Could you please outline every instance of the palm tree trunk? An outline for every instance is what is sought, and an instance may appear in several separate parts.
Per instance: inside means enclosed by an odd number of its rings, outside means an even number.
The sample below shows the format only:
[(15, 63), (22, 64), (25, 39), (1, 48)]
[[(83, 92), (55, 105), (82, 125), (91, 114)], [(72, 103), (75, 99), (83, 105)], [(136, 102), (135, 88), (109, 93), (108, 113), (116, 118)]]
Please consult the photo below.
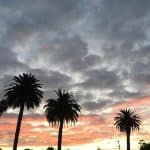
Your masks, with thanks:
[(127, 134), (127, 150), (130, 150), (130, 131), (128, 131)]
[(17, 150), (17, 147), (19, 135), (21, 126), (21, 123), (23, 115), (24, 108), (24, 104), (20, 107), (19, 116), (18, 114), (18, 119), (16, 129), (14, 142), (13, 146), (13, 150)]
[(59, 130), (58, 137), (58, 150), (61, 150), (62, 141), (62, 137), (63, 125), (63, 118), (60, 122)]

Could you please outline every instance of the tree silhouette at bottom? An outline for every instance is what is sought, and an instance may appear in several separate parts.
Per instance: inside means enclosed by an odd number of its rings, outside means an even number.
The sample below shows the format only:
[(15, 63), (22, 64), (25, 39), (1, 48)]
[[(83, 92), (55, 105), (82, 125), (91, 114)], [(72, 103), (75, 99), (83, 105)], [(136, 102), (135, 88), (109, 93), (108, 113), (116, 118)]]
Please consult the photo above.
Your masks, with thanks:
[(49, 147), (45, 150), (56, 150), (52, 147)]
[(69, 92), (65, 90), (57, 89), (59, 90), (55, 91), (57, 95), (57, 98), (55, 99), (49, 99), (46, 101), (46, 105), (44, 106), (45, 112), (45, 113), (48, 123), (53, 125), (51, 126), (59, 126), (58, 137), (58, 145), (57, 149), (60, 150), (61, 150), (62, 140), (62, 135), (64, 123), (68, 124), (70, 122), (75, 124), (79, 116), (79, 113), (81, 108), (79, 104), (77, 102), (72, 92)]
[(140, 146), (140, 150), (150, 150), (150, 143), (144, 143)]
[(114, 119), (115, 123), (114, 124), (118, 130), (119, 129), (121, 132), (125, 132), (127, 137), (127, 150), (130, 150), (130, 137), (131, 131), (136, 130), (136, 129), (139, 130), (139, 127), (141, 123), (141, 118), (136, 114), (135, 113), (135, 112), (130, 110), (130, 108), (128, 109), (127, 107), (126, 109), (122, 109), (118, 112), (116, 117)]

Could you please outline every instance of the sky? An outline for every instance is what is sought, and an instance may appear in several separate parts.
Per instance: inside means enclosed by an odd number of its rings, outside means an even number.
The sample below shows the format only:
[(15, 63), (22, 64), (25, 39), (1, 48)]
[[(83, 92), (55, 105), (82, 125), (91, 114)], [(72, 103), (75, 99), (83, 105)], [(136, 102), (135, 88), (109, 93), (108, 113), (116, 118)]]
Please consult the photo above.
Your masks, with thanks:
[[(63, 148), (69, 148), (72, 150), (96, 150), (98, 146), (103, 150), (118, 150), (118, 139), (122, 150), (126, 149), (126, 137), (124, 133), (120, 133), (114, 126), (114, 118), (119, 109), (130, 108), (136, 112), (142, 119), (142, 124), (139, 131), (133, 132), (131, 138), (132, 143), (130, 147), (134, 150), (138, 149), (140, 140), (150, 141), (150, 82), (150, 27), (150, 1), (146, 0), (50, 0), (10, 0), (0, 0), (0, 99), (3, 99), (4, 90), (9, 84), (14, 76), (24, 72), (34, 74), (40, 81), (43, 85), (44, 97), (39, 108), (27, 112), (25, 109), (19, 141), (19, 145), (20, 150), (24, 148), (32, 148), (38, 150), (44, 150), (49, 146), (53, 146), (57, 145), (57, 136), (58, 128), (52, 128), (45, 119), (43, 107), (46, 99), (55, 97), (54, 90), (60, 88), (72, 91), (77, 98), (82, 110), (78, 121), (75, 125), (65, 125), (63, 136)], [(18, 110), (13, 110), (9, 109), (0, 119), (0, 146), (4, 149), (11, 149), (13, 141), (17, 118)]]

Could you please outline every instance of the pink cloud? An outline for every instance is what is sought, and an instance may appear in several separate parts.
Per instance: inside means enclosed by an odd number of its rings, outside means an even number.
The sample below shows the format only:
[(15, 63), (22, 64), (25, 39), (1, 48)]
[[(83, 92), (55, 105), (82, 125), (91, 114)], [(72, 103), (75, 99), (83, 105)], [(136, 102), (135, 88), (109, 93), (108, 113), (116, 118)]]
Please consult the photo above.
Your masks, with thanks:
[(135, 108), (136, 108), (144, 106), (150, 106), (150, 98), (148, 95), (147, 97), (143, 97), (135, 99), (132, 99), (127, 101), (123, 101), (118, 103), (113, 106), (113, 108), (114, 110), (128, 107)]
[[(140, 108), (144, 106), (148, 106), (150, 103), (150, 97), (142, 97), (144, 98), (135, 99), (128, 101), (124, 101), (116, 104), (112, 107), (112, 111), (108, 113), (97, 115), (99, 114), (91, 115), (81, 115), (79, 118), (78, 122), (74, 125), (65, 125), (63, 132), (63, 145), (70, 146), (76, 145), (87, 144), (92, 142), (96, 140), (100, 140), (109, 139), (107, 140), (125, 135), (116, 130), (113, 124), (113, 120), (117, 111), (121, 108), (131, 107), (132, 108)], [(53, 128), (49, 125), (44, 116), (36, 115), (29, 116), (28, 114), (28, 116), (24, 116), (19, 140), (19, 146), (42, 146), (57, 145), (57, 138), (58, 128)], [(1, 145), (6, 146), (12, 146), (16, 124), (17, 118), (17, 116), (11, 115), (4, 115), (4, 116), (0, 118), (0, 131)], [(142, 112), (145, 114), (141, 114), (145, 117), (143, 119), (143, 123), (140, 131), (135, 133), (134, 135), (142, 138), (146, 137), (147, 138), (150, 133), (150, 132), (147, 131), (147, 128), (150, 128), (150, 120), (148, 119), (149, 113), (150, 112), (144, 111)]]

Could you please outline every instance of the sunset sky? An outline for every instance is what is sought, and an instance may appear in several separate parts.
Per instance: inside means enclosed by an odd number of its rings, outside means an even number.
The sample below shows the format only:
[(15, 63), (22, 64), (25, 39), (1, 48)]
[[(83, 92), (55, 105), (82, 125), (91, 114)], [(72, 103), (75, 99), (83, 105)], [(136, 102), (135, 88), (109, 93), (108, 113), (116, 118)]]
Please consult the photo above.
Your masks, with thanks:
[[(118, 150), (118, 139), (120, 142), (121, 150), (126, 150), (126, 137), (124, 133), (120, 133), (113, 125), (115, 116), (119, 109), (130, 107), (142, 118), (142, 124), (139, 131), (132, 132), (131, 141), (131, 150), (137, 150), (139, 147), (138, 141), (142, 139), (150, 143), (150, 46), (150, 0), (0, 0), (0, 99), (3, 99), (4, 90), (9, 84), (13, 76), (23, 72), (28, 73), (33, 73), (40, 81), (43, 85), (44, 97), (39, 108), (25, 112), (19, 139), (18, 149), (31, 148), (35, 150), (45, 150), (49, 146), (57, 146), (57, 136), (58, 128), (52, 128), (48, 123), (44, 115), (43, 107), (46, 99), (55, 97), (54, 89), (62, 88), (73, 91), (79, 101), (82, 109), (78, 122), (74, 125), (65, 125), (63, 136), (63, 149), (69, 148), (72, 150), (96, 150), (98, 146), (103, 150)], [(0, 145), (4, 150), (12, 149), (13, 142), (18, 112), (17, 108), (16, 110), (8, 110), (0, 119)]]

